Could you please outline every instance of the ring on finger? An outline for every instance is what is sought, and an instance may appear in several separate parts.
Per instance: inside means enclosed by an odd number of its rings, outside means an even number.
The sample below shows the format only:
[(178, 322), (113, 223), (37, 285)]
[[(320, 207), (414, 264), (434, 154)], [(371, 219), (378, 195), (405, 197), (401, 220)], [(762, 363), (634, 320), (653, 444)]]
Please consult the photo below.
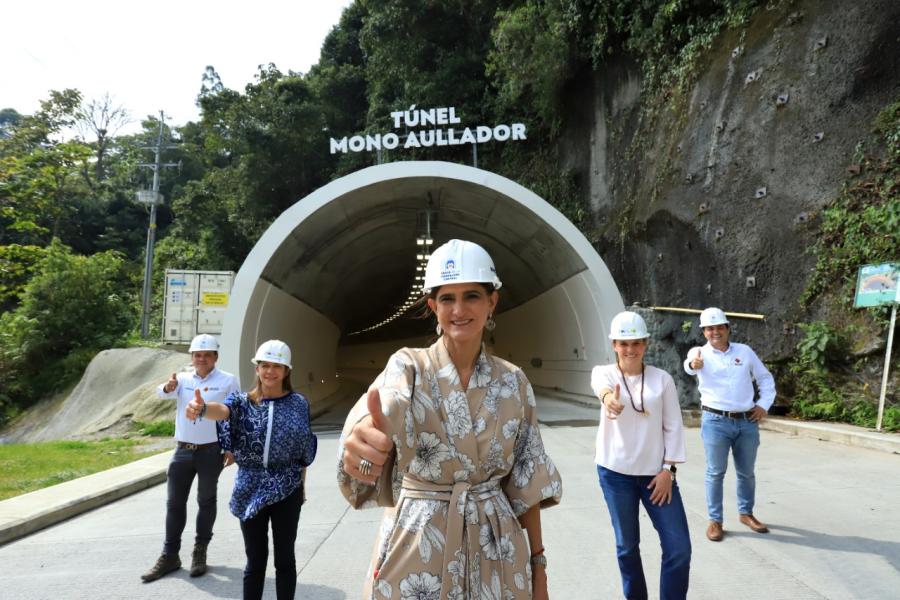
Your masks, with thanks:
[(368, 459), (362, 458), (359, 465), (358, 469), (360, 473), (367, 476), (371, 474), (372, 464)]

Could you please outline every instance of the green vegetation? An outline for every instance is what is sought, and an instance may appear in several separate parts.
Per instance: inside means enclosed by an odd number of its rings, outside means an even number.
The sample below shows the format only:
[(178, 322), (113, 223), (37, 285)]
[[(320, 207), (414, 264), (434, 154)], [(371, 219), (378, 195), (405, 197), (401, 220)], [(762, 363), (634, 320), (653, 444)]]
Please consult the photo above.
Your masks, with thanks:
[(644, 76), (643, 92), (648, 106), (657, 106), (684, 91), (695, 80), (699, 59), (722, 31), (744, 25), (762, 2), (758, 0), (652, 0), (637, 3), (629, 0), (526, 0), (497, 11), (498, 22), (493, 32), (494, 46), (487, 58), (487, 70), (496, 80), (498, 101), (504, 105), (528, 108), (552, 132), (557, 132), (562, 123), (564, 89), (576, 73), (601, 68), (611, 57), (631, 59), (639, 65)]
[[(803, 418), (847, 422), (855, 425), (872, 428), (876, 425), (878, 387), (869, 385), (857, 375), (865, 359), (860, 359), (854, 364), (849, 358), (849, 336), (855, 332), (853, 327), (837, 329), (822, 321), (799, 325), (804, 335), (798, 346), (795, 356), (788, 366), (789, 378), (786, 383), (792, 387), (793, 397), (791, 407), (793, 413)], [(885, 431), (900, 431), (900, 406), (886, 406), (882, 426)]]
[[(887, 307), (856, 309), (852, 307), (858, 268), (864, 264), (894, 261), (899, 258), (900, 240), (900, 100), (886, 107), (875, 120), (873, 132), (877, 137), (874, 143), (858, 145), (847, 179), (837, 196), (823, 211), (821, 234), (812, 250), (818, 258), (813, 274), (800, 300), (802, 307), (809, 311), (817, 309), (828, 314), (828, 320), (801, 325), (805, 335), (798, 345), (794, 360), (789, 366), (785, 384), (794, 390), (791, 411), (804, 418), (842, 421), (868, 427), (875, 426), (880, 381), (866, 380), (859, 373), (883, 370), (883, 354), (850, 358), (851, 341), (885, 335)], [(888, 396), (882, 427), (889, 431), (900, 431), (900, 406), (892, 404)], [(895, 357), (892, 370), (899, 368)]]
[(171, 420), (163, 420), (152, 422), (132, 421), (132, 428), (140, 435), (158, 437), (173, 437), (175, 432), (175, 422)]
[(0, 500), (19, 495), (121, 465), (158, 452), (141, 449), (139, 440), (107, 439), (98, 441), (60, 441), (30, 444), (18, 444), (0, 445)]
[(100, 252), (87, 257), (75, 255), (57, 239), (44, 250), (44, 255), (21, 295), (20, 304), (14, 309), (0, 315), (0, 411), (11, 417), (23, 403), (19, 399), (39, 399), (77, 380), (96, 351), (113, 346), (134, 326), (134, 305), (121, 296), (121, 291), (133, 288), (133, 283), (128, 277), (123, 257), (114, 251)]
[(876, 119), (874, 129), (881, 147), (868, 148), (861, 142), (857, 149), (850, 175), (838, 195), (823, 212), (822, 232), (813, 251), (819, 258), (807, 289), (800, 300), (806, 306), (828, 290), (843, 297), (847, 306), (852, 302), (858, 266), (897, 260), (900, 247), (900, 100), (885, 108)]

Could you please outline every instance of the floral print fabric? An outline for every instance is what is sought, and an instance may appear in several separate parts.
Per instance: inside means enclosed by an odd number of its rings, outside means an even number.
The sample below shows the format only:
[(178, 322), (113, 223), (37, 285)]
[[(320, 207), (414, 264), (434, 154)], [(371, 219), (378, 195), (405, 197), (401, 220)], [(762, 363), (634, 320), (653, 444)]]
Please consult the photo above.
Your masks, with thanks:
[[(353, 507), (387, 506), (364, 592), (364, 598), (408, 600), (437, 599), (505, 600), (531, 597), (530, 547), (517, 517), (534, 505), (551, 506), (560, 502), (562, 488), (560, 476), (544, 449), (538, 425), (534, 392), (520, 368), (482, 351), (466, 391), (443, 343), (440, 339), (428, 349), (404, 349), (394, 354), (373, 385), (380, 390), (382, 409), (390, 424), (395, 453), (374, 487), (346, 476), (339, 458), (338, 477), (342, 493)], [(343, 435), (347, 435), (366, 412), (366, 399), (364, 395), (348, 416)]]
[[(308, 400), (303, 395), (292, 392), (279, 398), (263, 399), (259, 405), (252, 402), (246, 393), (234, 393), (224, 401), (231, 411), (228, 419), (218, 422), (219, 441), (223, 451), (232, 451), (239, 466), (229, 507), (232, 513), (242, 521), (252, 518), (265, 506), (281, 501), (299, 488), (302, 483), (302, 469), (313, 463), (317, 448), (317, 437), (311, 432)], [(264, 461), (270, 404), (274, 408), (267, 466)]]

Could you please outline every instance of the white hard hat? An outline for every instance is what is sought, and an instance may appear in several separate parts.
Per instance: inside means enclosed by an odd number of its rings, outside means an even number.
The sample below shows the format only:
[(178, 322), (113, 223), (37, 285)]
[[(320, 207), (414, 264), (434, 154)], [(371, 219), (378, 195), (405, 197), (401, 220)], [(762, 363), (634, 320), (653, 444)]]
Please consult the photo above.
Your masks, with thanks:
[(283, 365), (292, 370), (291, 359), (291, 351), (287, 344), (279, 340), (270, 340), (263, 343), (258, 349), (255, 356), (251, 362), (256, 365), (262, 362), (269, 362)]
[(465, 283), (485, 283), (492, 284), (495, 289), (499, 289), (502, 284), (498, 277), (492, 260), (488, 253), (479, 245), (468, 241), (453, 239), (444, 244), (433, 251), (426, 266), (423, 292), (429, 293), (434, 289), (446, 284)]
[(705, 327), (723, 324), (729, 324), (725, 314), (720, 308), (710, 307), (702, 311), (700, 315), (700, 328)]
[(199, 334), (193, 338), (189, 348), (189, 352), (202, 351), (214, 351), (218, 352), (219, 346), (217, 339), (213, 336), (209, 334)]
[(614, 340), (629, 340), (642, 339), (650, 337), (644, 320), (639, 314), (629, 311), (619, 312), (612, 320), (610, 327), (609, 339)]

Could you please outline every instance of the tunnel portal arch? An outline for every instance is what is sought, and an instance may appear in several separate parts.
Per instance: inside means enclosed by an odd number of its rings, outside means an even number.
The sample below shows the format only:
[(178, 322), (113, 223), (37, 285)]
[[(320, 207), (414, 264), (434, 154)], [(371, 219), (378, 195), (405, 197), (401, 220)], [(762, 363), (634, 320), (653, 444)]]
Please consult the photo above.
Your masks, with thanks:
[(423, 211), (431, 211), (430, 223), (435, 246), (455, 237), (481, 243), (493, 257), (503, 284), (491, 345), (496, 354), (523, 367), (533, 385), (581, 394), (590, 394), (589, 373), (593, 365), (612, 361), (607, 327), (613, 315), (623, 309), (622, 299), (608, 268), (581, 232), (556, 209), (528, 189), (497, 174), (454, 163), (406, 161), (369, 167), (335, 180), (297, 202), (276, 219), (258, 241), (236, 275), (223, 326), (221, 367), (236, 374), (245, 390), (254, 381), (253, 366), (249, 360), (260, 342), (274, 338), (287, 342), (293, 350), (293, 385), (314, 401), (333, 395), (347, 382), (367, 383), (380, 371), (390, 353), (404, 345), (427, 345), (430, 326), (421, 320), (399, 320), (363, 335), (348, 335), (384, 318), (405, 299), (416, 272), (416, 238), (421, 235)]

